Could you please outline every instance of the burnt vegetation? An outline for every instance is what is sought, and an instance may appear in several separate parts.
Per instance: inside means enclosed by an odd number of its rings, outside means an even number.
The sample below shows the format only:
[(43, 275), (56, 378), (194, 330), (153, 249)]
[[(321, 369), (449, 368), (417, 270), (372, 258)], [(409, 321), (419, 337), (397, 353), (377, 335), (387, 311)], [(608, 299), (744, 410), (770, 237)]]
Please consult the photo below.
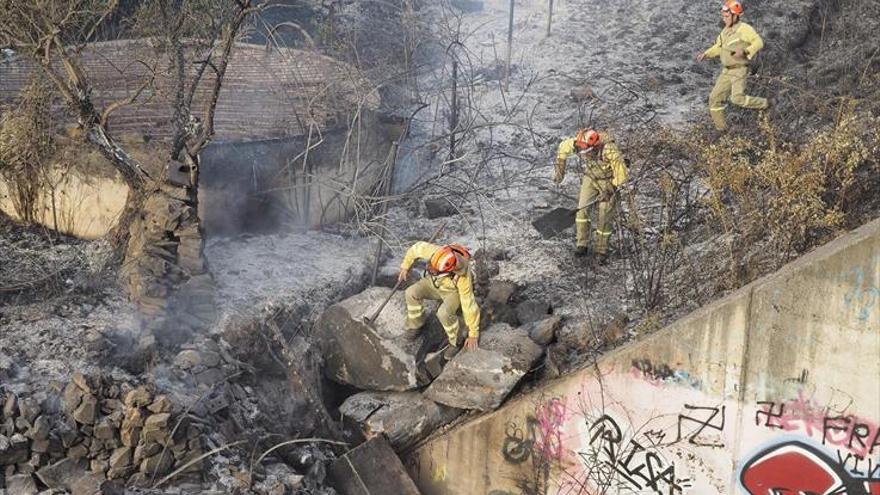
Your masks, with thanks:
[[(655, 331), (670, 321), (761, 276), (880, 215), (880, 48), (861, 41), (874, 38), (880, 3), (855, 0), (816, 0), (799, 32), (787, 38), (789, 45), (761, 55), (750, 91), (773, 98), (770, 112), (730, 112), (731, 133), (718, 136), (699, 107), (690, 121), (672, 126), (661, 124), (648, 82), (599, 75), (588, 84), (569, 76), (504, 67), (504, 40), (490, 40), (496, 56), (486, 61), (467, 47), (476, 35), (463, 22), (465, 11), (443, 2), (433, 7), (417, 0), (342, 2), (163, 1), (120, 2), (95, 0), (18, 2), (0, 0), (0, 46), (32, 61), (42, 72), (0, 116), (0, 172), (22, 227), (3, 217), (0, 229), (0, 325), (13, 323), (3, 311), (44, 302), (64, 318), (73, 306), (98, 304), (121, 285), (153, 324), (152, 342), (138, 332), (88, 341), (91, 354), (134, 375), (151, 372), (167, 381), (171, 362), (189, 350), (209, 348), (207, 353), (186, 355), (187, 387), (204, 386), (175, 411), (189, 453), (237, 451), (220, 470), (231, 492), (269, 491), (264, 456), (294, 467), (299, 484), (281, 482), (289, 493), (326, 493), (324, 463), (345, 450), (333, 412), (348, 391), (324, 381), (310, 333), (321, 308), (269, 308), (267, 317), (234, 322), (199, 332), (178, 332), (169, 297), (183, 286), (196, 302), (207, 289), (187, 282), (207, 273), (197, 212), (201, 152), (213, 140), (215, 111), (231, 49), (241, 40), (313, 50), (351, 63), (383, 97), (382, 117), (400, 127), (394, 145), (372, 189), (360, 193), (350, 184), (333, 184), (354, 213), (350, 222), (323, 229), (363, 239), (373, 256), (372, 277), (353, 275), (351, 285), (335, 292), (340, 298), (376, 279), (380, 265), (434, 228), (433, 215), (452, 217), (445, 237), (470, 236), (480, 265), (478, 288), (488, 321), (517, 321), (510, 308), (487, 302), (491, 276), (513, 272), (526, 273), (509, 294), (511, 304), (536, 299), (554, 307), (579, 306), (555, 336), (543, 365), (529, 375), (532, 383), (577, 369), (626, 340)], [(630, 164), (630, 182), (621, 195), (609, 266), (598, 269), (573, 260), (569, 236), (541, 240), (527, 227), (537, 203), (572, 204), (571, 189), (552, 189), (549, 165), (561, 134), (588, 125), (613, 129)], [(71, 148), (99, 149), (122, 176), (132, 192), (112, 242), (71, 240), (36, 224), (39, 191), (54, 188)], [(139, 82), (117, 101), (98, 109), (79, 61), (82, 52), (93, 41), (128, 38), (153, 39)], [(122, 107), (160, 96), (171, 104), (173, 137), (156, 145), (150, 164), (136, 160), (113, 131), (111, 115)], [(164, 467), (141, 470), (140, 486), (157, 487), (187, 470), (181, 456), (174, 464), (146, 455)], [(530, 90), (554, 79), (566, 114), (545, 117)], [(50, 115), (62, 105), (77, 118), (77, 129), (59, 129)], [(107, 376), (94, 387), (115, 401), (125, 396)], [(186, 186), (165, 183), (168, 165), (189, 177)], [(290, 161), (305, 177), (312, 173), (307, 153)], [(562, 266), (555, 278), (529, 274), (529, 269)], [(53, 212), (51, 228), (63, 231), (72, 220)], [(199, 87), (208, 87), (207, 105), (194, 104)], [(88, 383), (75, 390), (78, 402), (90, 394)], [(752, 10), (777, 8), (769, 2), (754, 1)], [(511, 69), (524, 84), (508, 88)], [(117, 386), (129, 393), (141, 377)], [(144, 407), (119, 405), (119, 416)], [(211, 437), (207, 443), (191, 442), (189, 435)], [(296, 397), (282, 403), (273, 401), (286, 393)], [(306, 149), (323, 139), (309, 135)]]

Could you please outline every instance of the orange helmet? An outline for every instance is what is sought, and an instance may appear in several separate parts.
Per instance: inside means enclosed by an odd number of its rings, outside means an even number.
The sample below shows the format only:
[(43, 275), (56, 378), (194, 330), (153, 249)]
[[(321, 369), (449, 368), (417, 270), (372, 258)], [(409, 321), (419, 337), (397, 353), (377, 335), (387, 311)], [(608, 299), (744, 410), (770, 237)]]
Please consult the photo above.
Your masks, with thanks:
[(601, 138), (598, 132), (592, 129), (582, 129), (577, 133), (575, 140), (575, 146), (581, 150), (588, 150), (600, 144), (601, 144)]
[(469, 251), (463, 246), (459, 244), (450, 244), (443, 247), (434, 252), (429, 261), (428, 266), (428, 272), (434, 276), (451, 273), (459, 268), (460, 258), (469, 259), (470, 255)]
[(741, 3), (737, 0), (727, 0), (722, 8), (722, 12), (728, 11), (734, 15), (742, 16), (744, 12), (744, 9)]

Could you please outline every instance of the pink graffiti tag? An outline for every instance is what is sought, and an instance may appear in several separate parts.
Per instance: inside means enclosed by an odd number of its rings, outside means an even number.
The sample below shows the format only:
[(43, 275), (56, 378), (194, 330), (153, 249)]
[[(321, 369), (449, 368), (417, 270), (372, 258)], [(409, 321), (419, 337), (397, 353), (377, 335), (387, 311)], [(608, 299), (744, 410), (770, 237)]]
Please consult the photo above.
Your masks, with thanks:
[(535, 417), (538, 423), (539, 433), (535, 441), (535, 449), (541, 453), (542, 457), (546, 460), (560, 460), (563, 458), (564, 450), (562, 433), (567, 414), (567, 408), (565, 402), (558, 398), (554, 398), (536, 406)]

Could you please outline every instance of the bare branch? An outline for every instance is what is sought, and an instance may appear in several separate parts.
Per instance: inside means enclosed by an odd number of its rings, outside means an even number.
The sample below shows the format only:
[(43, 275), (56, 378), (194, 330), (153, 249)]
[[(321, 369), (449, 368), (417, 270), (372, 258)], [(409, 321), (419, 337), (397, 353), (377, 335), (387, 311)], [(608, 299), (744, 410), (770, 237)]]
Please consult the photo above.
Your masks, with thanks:
[(152, 67), (147, 67), (150, 69), (151, 75), (148, 79), (145, 79), (142, 83), (129, 98), (115, 101), (109, 104), (106, 109), (102, 113), (99, 122), (100, 125), (106, 127), (108, 119), (112, 113), (120, 108), (133, 104), (140, 96), (144, 90), (152, 85), (155, 79), (155, 72), (156, 66)]

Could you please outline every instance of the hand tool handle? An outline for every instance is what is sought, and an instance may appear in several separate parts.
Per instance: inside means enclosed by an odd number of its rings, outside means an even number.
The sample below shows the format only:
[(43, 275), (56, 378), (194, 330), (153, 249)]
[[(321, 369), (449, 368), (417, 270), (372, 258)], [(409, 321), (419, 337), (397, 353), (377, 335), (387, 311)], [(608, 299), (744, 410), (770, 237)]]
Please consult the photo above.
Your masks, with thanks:
[[(388, 303), (404, 281), (398, 280), (391, 292), (384, 301), (374, 313), (371, 317), (366, 320), (366, 324), (372, 324), (378, 317), (381, 312)], [(427, 242), (432, 243), (440, 234), (445, 228), (448, 222), (449, 221), (444, 221), (438, 229), (434, 233)]]

